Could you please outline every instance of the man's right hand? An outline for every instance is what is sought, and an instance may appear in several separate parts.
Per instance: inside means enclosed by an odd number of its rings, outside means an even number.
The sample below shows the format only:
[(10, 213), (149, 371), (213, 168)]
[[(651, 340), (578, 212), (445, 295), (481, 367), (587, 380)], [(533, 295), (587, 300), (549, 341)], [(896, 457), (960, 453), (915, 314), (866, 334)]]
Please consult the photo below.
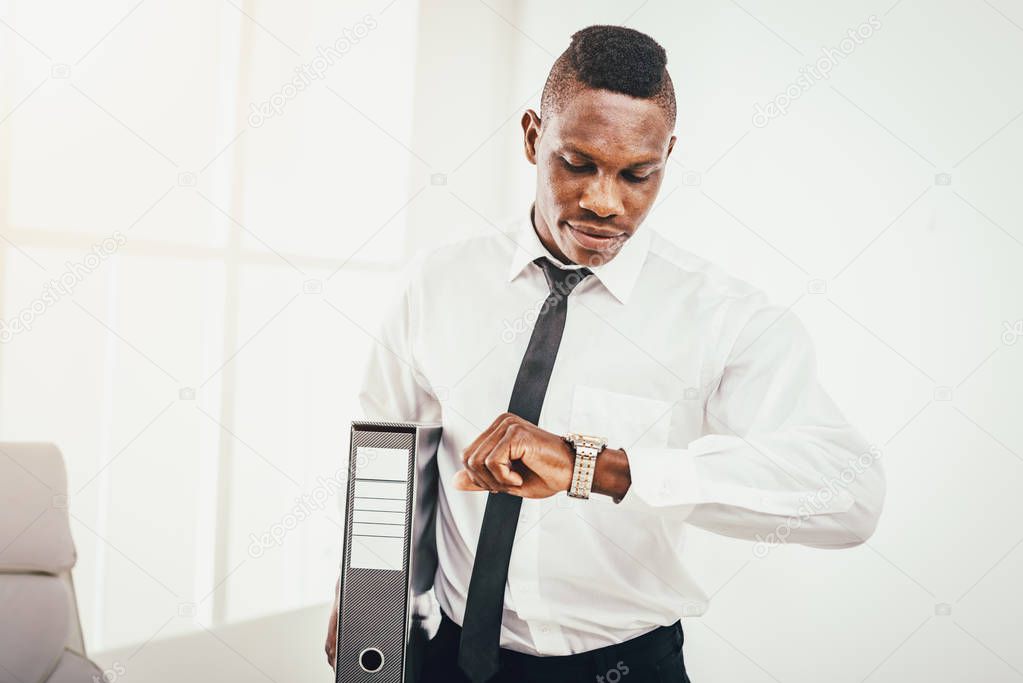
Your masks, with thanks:
[(340, 581), (339, 575), (335, 589), (335, 593), (331, 615), (329, 620), (325, 645), (325, 652), (332, 670), (335, 665), (337, 633), (339, 614), (338, 616)]

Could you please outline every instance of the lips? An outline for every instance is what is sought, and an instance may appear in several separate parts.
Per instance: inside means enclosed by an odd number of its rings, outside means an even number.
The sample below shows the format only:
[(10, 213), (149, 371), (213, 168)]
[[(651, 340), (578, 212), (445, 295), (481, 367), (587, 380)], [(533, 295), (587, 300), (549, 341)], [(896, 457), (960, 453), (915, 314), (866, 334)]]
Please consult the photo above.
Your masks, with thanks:
[(566, 222), (572, 236), (575, 241), (585, 248), (596, 250), (601, 250), (606, 249), (619, 241), (625, 235), (622, 233), (611, 233), (604, 231), (594, 229), (587, 226), (577, 226)]

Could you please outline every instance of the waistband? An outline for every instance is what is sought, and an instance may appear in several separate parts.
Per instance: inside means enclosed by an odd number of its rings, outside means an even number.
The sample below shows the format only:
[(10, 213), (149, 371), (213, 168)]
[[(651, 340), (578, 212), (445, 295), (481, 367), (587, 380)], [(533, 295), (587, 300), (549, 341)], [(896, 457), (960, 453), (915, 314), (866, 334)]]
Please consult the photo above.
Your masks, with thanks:
[[(616, 667), (618, 661), (635, 668), (641, 668), (682, 649), (684, 636), (680, 620), (671, 625), (658, 627), (649, 632), (622, 642), (588, 651), (566, 655), (538, 656), (501, 648), (499, 653), (501, 668), (509, 672), (540, 673), (552, 676), (594, 671), (602, 673)], [(462, 629), (442, 612), (439, 634), (446, 630), (457, 639)]]

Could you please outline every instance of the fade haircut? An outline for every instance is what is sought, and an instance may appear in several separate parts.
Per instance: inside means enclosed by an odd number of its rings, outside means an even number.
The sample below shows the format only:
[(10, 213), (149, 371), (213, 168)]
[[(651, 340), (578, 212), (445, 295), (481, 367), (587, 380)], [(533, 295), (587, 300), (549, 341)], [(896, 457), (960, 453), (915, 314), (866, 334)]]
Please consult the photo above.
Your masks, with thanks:
[(573, 33), (571, 44), (557, 59), (551, 69), (542, 93), (540, 115), (542, 120), (559, 111), (563, 105), (583, 88), (603, 89), (635, 97), (654, 100), (663, 110), (673, 129), (676, 117), (676, 105), (673, 85), (666, 68), (667, 56), (664, 48), (648, 35), (626, 27), (607, 25), (593, 25)]

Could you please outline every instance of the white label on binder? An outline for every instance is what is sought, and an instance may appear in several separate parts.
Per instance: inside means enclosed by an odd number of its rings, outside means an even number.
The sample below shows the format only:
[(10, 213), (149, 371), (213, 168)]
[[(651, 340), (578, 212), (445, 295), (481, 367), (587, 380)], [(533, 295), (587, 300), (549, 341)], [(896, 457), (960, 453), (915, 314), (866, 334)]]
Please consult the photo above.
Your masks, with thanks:
[(353, 536), (358, 537), (364, 536), (373, 537), (381, 537), (404, 538), (404, 524), (374, 523), (353, 522), (352, 527)]
[(406, 526), (408, 522), (406, 514), (408, 470), (410, 454), (407, 449), (371, 447), (358, 447), (356, 451), (355, 480), (350, 567), (401, 570), (403, 566)]
[(396, 482), (356, 479), (354, 490), (357, 507), (363, 499), (374, 499), (388, 501), (397, 501), (403, 511), (407, 500), (407, 484), (403, 482)]
[(403, 526), (405, 521), (404, 509), (397, 511), (381, 511), (372, 509), (368, 509), (360, 502), (359, 506), (354, 509), (354, 517), (353, 522), (360, 523), (383, 524)]
[[(401, 513), (403, 519), (406, 508), (406, 500), (403, 499), (356, 497), (355, 502), (355, 510), (378, 511), (396, 513)], [(358, 496), (358, 486), (356, 495)]]
[(351, 550), (350, 567), (377, 569), (402, 570), (404, 545), (403, 539), (371, 536), (353, 536)]
[(367, 479), (386, 480), (403, 482), (407, 481), (409, 461), (409, 451), (405, 449), (382, 448), (376, 447), (357, 447), (356, 452), (356, 460), (355, 475), (356, 479)]

